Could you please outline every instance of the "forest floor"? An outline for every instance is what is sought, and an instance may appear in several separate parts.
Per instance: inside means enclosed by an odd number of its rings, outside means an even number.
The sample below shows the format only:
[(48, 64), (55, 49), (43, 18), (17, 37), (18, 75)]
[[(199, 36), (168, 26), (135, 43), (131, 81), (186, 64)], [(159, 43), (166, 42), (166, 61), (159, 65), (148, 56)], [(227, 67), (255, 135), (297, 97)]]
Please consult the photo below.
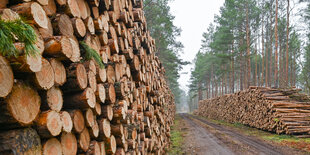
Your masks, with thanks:
[(178, 114), (176, 117), (175, 124), (172, 129), (172, 147), (169, 154), (181, 154), (202, 155), (243, 154), (247, 155), (258, 154), (276, 155), (278, 154), (291, 155), (310, 154), (310, 139), (301, 139), (285, 135), (278, 135), (237, 124), (231, 124), (219, 121), (212, 120), (187, 114)]

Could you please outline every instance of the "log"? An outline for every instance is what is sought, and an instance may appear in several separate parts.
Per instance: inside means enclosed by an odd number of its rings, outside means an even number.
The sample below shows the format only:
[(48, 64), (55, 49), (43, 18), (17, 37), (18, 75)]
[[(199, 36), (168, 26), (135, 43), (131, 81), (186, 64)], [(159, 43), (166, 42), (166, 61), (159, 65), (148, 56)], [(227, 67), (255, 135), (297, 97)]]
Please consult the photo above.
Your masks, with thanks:
[(48, 56), (59, 58), (61, 60), (66, 60), (71, 58), (72, 57), (73, 49), (71, 45), (71, 43), (68, 37), (64, 36), (53, 36), (55, 37), (48, 38), (46, 42), (45, 40), (45, 49), (44, 54)]
[(43, 149), (42, 154), (45, 155), (62, 155), (62, 147), (60, 142), (55, 138), (50, 138), (52, 139), (48, 139), (43, 145)]
[(51, 110), (47, 111), (45, 111), (41, 113), (40, 114), (37, 121), (36, 122), (36, 129), (41, 137), (48, 138), (52, 138), (50, 137), (56, 136), (60, 134), (62, 130), (62, 123), (61, 118), (59, 113)]
[(49, 61), (53, 69), (54, 73), (54, 77), (55, 81), (54, 80), (55, 86), (62, 86), (66, 81), (66, 70), (63, 64), (59, 61), (53, 58), (51, 59), (49, 60), (51, 61)]
[(7, 60), (2, 56), (0, 56), (0, 97), (5, 97), (12, 91), (13, 85), (13, 80), (14, 80), (12, 68), (10, 66)]
[(98, 91), (97, 90), (97, 82), (95, 73), (97, 72), (89, 71), (88, 74), (89, 86), (93, 91), (94, 92)]
[(90, 108), (94, 108), (96, 103), (96, 97), (92, 89), (91, 88), (87, 88), (82, 92), (76, 92), (78, 93), (69, 94), (64, 97), (64, 107), (68, 109), (73, 108), (85, 109)]
[(42, 59), (42, 67), (41, 71), (35, 73), (34, 81), (36, 85), (39, 89), (42, 89), (47, 90), (53, 87), (55, 80), (55, 76), (54, 71), (51, 65), (48, 60), (44, 59)]
[(107, 76), (106, 69), (104, 68), (99, 68), (99, 66), (96, 70), (97, 72), (96, 76), (97, 78), (97, 82), (103, 83), (106, 82), (107, 78)]
[(107, 103), (112, 104), (114, 104), (116, 100), (115, 88), (114, 87), (112, 84), (107, 84), (109, 85), (105, 85), (106, 93), (106, 99)]
[(97, 84), (96, 99), (98, 101), (102, 103), (105, 103), (106, 95), (104, 84)]
[(84, 21), (86, 27), (88, 31), (89, 33), (90, 31), (90, 34), (94, 35), (95, 33), (95, 27), (94, 22), (92, 18), (93, 17), (87, 17)]
[(108, 154), (114, 154), (116, 151), (117, 146), (116, 145), (116, 141), (114, 136), (112, 134), (111, 137), (105, 139), (105, 143), (106, 151)]
[(124, 136), (123, 129), (124, 131), (123, 125), (122, 124), (118, 124), (116, 125), (111, 125), (111, 131), (114, 136), (116, 136), (120, 137)]
[(96, 62), (92, 59), (83, 63), (87, 72), (91, 72), (90, 71), (94, 73), (95, 75), (97, 73), (97, 69)]
[(48, 110), (50, 109), (55, 111), (58, 112), (62, 109), (63, 103), (62, 90), (57, 87), (53, 87), (48, 90), (47, 91), (40, 94), (42, 102), (41, 109), (44, 110)]
[(52, 20), (52, 24), (54, 29), (53, 29), (55, 34), (57, 35), (61, 35), (71, 38), (69, 37), (73, 37), (74, 31), (73, 26), (71, 20), (69, 16), (65, 14), (57, 14), (57, 16)]
[(63, 153), (63, 155), (76, 155), (77, 153), (77, 141), (75, 135), (71, 133), (62, 133), (61, 138), (61, 142)]
[(84, 117), (85, 115), (86, 125), (87, 127), (91, 127), (94, 126), (95, 122), (95, 117), (93, 113), (92, 109), (88, 108), (85, 112), (85, 113)]
[(42, 28), (48, 28), (48, 21), (47, 16), (45, 12), (41, 6), (41, 5), (36, 2), (29, 2), (27, 3), (22, 3), (15, 6), (11, 7), (12, 10), (25, 17), (28, 19), (30, 19), (34, 22), (31, 24), (34, 24)]
[(100, 116), (102, 113), (101, 109), (101, 105), (97, 102), (95, 106), (94, 111), (95, 115)]
[(111, 121), (113, 117), (113, 109), (111, 105), (103, 105), (102, 108), (102, 117), (109, 119)]
[(79, 148), (85, 152), (89, 149), (90, 141), (90, 136), (88, 131), (87, 128), (83, 128), (85, 129), (79, 134), (78, 143), (78, 148)]
[(18, 72), (25, 73), (25, 72), (29, 73), (37, 72), (41, 71), (42, 67), (42, 56), (40, 55), (32, 56), (34, 55), (23, 55), (16, 58), (10, 58), (9, 61), (13, 70), (14, 71), (18, 73)]
[(75, 36), (78, 36), (76, 37), (81, 38), (85, 36), (86, 34), (86, 28), (84, 23), (82, 19), (78, 18), (73, 18), (72, 20), (74, 31)]
[(99, 142), (100, 148), (100, 150), (101, 154), (99, 155), (106, 155), (104, 142)]
[(88, 8), (88, 3), (87, 5), (86, 1), (82, 0), (77, 0), (77, 2), (79, 9), (80, 15), (82, 19), (86, 19), (89, 15), (88, 14), (88, 10), (87, 12)]
[(113, 84), (114, 84), (115, 80), (115, 71), (113, 66), (109, 65), (107, 67), (107, 71), (106, 69), (107, 73), (106, 74), (108, 83)]
[(48, 20), (47, 28), (40, 28), (42, 27), (38, 28), (38, 30), (42, 38), (45, 40), (49, 38), (53, 37), (53, 29), (52, 24), (50, 19), (48, 17), (47, 21)]
[[(67, 14), (71, 17), (75, 17), (80, 18), (81, 16), (79, 6), (76, 0), (65, 0), (66, 1), (66, 4), (63, 5), (63, 8), (60, 8), (63, 12)], [(56, 0), (58, 1), (60, 0)], [(63, 1), (65, 1), (63, 0), (61, 0)]]
[(71, 64), (67, 69), (67, 77), (68, 75), (67, 82), (64, 84), (63, 89), (65, 91), (77, 91), (84, 90), (87, 86), (88, 83), (86, 70), (83, 64), (77, 63), (73, 64)]
[(67, 133), (70, 133), (72, 131), (73, 127), (73, 123), (72, 119), (70, 115), (67, 111), (61, 111), (60, 114), (62, 124), (63, 128), (62, 130)]
[(99, 135), (99, 125), (97, 121), (96, 122), (96, 119), (94, 124), (90, 129), (90, 135), (92, 139), (94, 139), (98, 137)]
[(106, 32), (104, 31), (102, 31), (99, 35), (100, 43), (103, 45), (108, 45), (108, 36)]
[(100, 155), (101, 153), (100, 146), (98, 142), (96, 141), (91, 141), (90, 143), (89, 150), (85, 153), (88, 155)]
[(84, 130), (85, 126), (85, 122), (82, 112), (79, 110), (70, 110), (72, 111), (68, 111), (72, 119), (73, 123), (73, 129), (75, 133), (80, 133)]
[(107, 119), (103, 118), (103, 119), (98, 120), (99, 130), (99, 139), (102, 139), (107, 138), (111, 136), (111, 128), (110, 121)]
[(41, 151), (42, 148), (40, 138), (36, 131), (31, 128), (27, 128), (25, 129), (11, 130), (3, 132), (0, 133), (0, 154), (29, 154), (37, 155), (41, 154), (42, 150)]
[[(8, 113), (2, 112), (1, 114), (1, 118), (7, 118), (3, 120), (2, 119), (1, 123), (17, 123), (23, 126), (31, 124), (39, 114), (41, 101), (39, 94), (31, 87), (27, 85), (20, 81), (19, 81), (15, 83), (14, 82), (13, 88), (10, 94), (6, 97), (5, 101), (7, 105), (6, 106)], [(9, 118), (6, 116), (10, 116)]]
[(72, 54), (70, 58), (70, 61), (75, 62), (79, 62), (81, 59), (80, 55), (81, 55), (78, 41), (77, 40), (75, 37), (70, 37), (72, 38), (69, 38), (71, 44), (72, 50)]
[(56, 14), (56, 10), (57, 10), (55, 1), (53, 0), (44, 0), (44, 1), (48, 2), (44, 4), (40, 3), (44, 6), (42, 6), (47, 16), (52, 16)]

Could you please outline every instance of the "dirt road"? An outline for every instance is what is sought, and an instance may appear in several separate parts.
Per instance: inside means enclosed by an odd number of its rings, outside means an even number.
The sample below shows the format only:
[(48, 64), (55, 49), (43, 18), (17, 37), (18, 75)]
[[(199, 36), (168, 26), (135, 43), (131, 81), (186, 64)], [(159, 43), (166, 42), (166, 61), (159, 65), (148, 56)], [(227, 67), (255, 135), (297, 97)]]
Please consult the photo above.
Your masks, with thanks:
[(184, 121), (184, 130), (186, 130), (186, 134), (184, 142), (184, 150), (185, 154), (210, 155), (214, 155), (247, 154), (261, 154), (271, 155), (294, 154), (304, 154), (293, 149), (281, 146), (277, 146), (273, 144), (263, 141), (254, 137), (245, 135), (227, 127), (213, 123), (204, 119), (192, 115), (186, 114), (179, 114)]

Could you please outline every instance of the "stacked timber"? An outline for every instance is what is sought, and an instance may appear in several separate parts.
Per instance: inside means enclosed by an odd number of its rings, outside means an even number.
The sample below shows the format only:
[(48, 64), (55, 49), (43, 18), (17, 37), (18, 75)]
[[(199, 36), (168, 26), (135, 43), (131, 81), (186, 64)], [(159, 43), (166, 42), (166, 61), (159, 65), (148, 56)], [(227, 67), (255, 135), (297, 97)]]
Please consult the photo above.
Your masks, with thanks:
[(198, 111), (197, 109), (196, 114), (213, 119), (222, 120), (232, 123), (239, 123), (260, 129), (281, 134), (305, 135), (304, 136), (310, 135), (310, 99), (307, 95), (300, 93), (300, 89), (293, 88), (289, 89), (277, 89), (261, 87), (252, 86), (248, 89), (234, 94), (229, 94), (219, 97), (200, 101)]
[[(21, 17), (26, 18), (34, 29), (37, 36), (36, 46), (39, 51), (40, 55), (25, 55), (23, 51), (23, 44), (18, 40), (14, 43), (20, 54), (17, 58), (0, 56), (0, 154), (26, 154), (63, 155), (86, 154), (91, 155), (118, 154), (164, 154), (166, 149), (170, 144), (170, 127), (173, 122), (175, 110), (174, 103), (174, 98), (166, 83), (164, 75), (165, 71), (155, 52), (155, 42), (148, 31), (143, 9), (143, 0), (0, 0), (0, 15), (3, 20), (14, 20)], [(85, 51), (82, 50), (81, 41), (94, 50), (101, 58), (104, 68), (94, 59), (85, 60)]]

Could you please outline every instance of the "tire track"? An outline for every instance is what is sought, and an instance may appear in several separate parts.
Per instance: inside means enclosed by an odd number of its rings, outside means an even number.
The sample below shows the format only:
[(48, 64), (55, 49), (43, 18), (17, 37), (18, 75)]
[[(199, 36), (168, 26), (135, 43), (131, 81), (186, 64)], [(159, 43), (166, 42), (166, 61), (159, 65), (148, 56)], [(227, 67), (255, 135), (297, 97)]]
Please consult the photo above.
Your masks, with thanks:
[(239, 141), (244, 144), (250, 147), (250, 149), (253, 149), (260, 154), (273, 155), (279, 155), (286, 154), (278, 150), (280, 149), (269, 144), (245, 135), (241, 134), (229, 129), (222, 126), (208, 121), (200, 118), (199, 117), (187, 114), (181, 114), (182, 117), (188, 120), (189, 118), (192, 122), (193, 120), (190, 119), (195, 119), (223, 133), (227, 135), (233, 139)]

